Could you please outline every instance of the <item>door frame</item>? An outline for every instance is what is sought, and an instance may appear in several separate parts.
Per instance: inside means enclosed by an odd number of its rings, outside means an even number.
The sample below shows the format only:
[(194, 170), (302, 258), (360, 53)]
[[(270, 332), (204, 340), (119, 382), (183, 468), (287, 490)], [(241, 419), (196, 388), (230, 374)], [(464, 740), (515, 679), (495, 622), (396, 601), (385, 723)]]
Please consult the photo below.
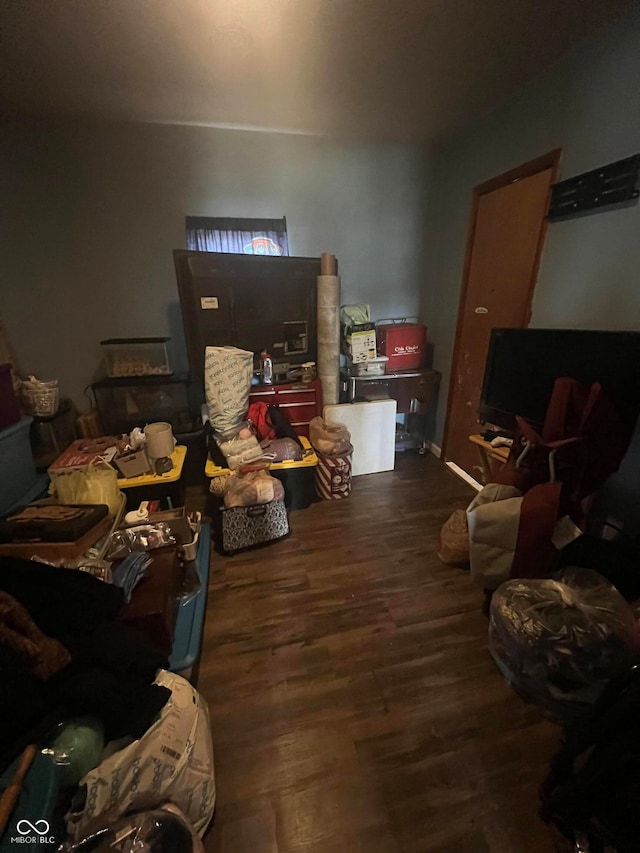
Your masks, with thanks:
[[(479, 203), (481, 196), (550, 168), (552, 173), (549, 191), (549, 202), (553, 184), (558, 181), (562, 149), (557, 148), (482, 183), (473, 188), (471, 208), (461, 285), (456, 328), (449, 383), (446, 414), (443, 435), (442, 458), (446, 459), (452, 401), (455, 378), (455, 368), (459, 351), (464, 312), (466, 302)], [(528, 290), (526, 311), (523, 320), (523, 327), (528, 326), (531, 316), (531, 308), (548, 222), (544, 217), (537, 246)]]

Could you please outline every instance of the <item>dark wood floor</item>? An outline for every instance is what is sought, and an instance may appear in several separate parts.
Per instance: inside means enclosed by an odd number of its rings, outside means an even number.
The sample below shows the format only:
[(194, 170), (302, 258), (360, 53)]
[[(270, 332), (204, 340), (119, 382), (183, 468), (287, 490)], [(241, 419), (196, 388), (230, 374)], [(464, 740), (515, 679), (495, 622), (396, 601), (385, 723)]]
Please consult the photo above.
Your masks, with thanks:
[(391, 853), (397, 851), (428, 853), (545, 853), (554, 849), (545, 826), (537, 818), (537, 787), (559, 739), (558, 731), (508, 690), (486, 649), (487, 622), (481, 611), (481, 595), (463, 571), (442, 565), (435, 554), (439, 529), (452, 509), (466, 504), (473, 492), (432, 456), (399, 456), (396, 471), (356, 478), (349, 500), (319, 503), (291, 515), (291, 537), (267, 548), (225, 559), (214, 554), (199, 688), (209, 703), (216, 760), (217, 806), (215, 823), (205, 842), (208, 853)]

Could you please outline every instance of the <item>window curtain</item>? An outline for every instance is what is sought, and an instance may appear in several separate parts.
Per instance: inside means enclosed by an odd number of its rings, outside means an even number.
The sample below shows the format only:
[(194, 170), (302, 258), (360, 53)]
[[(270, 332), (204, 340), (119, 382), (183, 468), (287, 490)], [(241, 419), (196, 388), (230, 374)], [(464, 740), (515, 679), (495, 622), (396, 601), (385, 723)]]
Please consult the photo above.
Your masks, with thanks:
[(187, 249), (201, 251), (284, 256), (289, 256), (286, 217), (279, 219), (186, 217)]

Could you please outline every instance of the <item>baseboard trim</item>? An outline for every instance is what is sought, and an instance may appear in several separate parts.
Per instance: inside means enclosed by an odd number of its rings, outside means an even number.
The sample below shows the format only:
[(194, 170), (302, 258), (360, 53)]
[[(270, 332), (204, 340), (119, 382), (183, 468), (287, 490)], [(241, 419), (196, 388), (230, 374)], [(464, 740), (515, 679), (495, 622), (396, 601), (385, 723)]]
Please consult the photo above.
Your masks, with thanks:
[(445, 463), (448, 468), (459, 477), (465, 481), (477, 491), (479, 491), (483, 488), (481, 484), (465, 471), (457, 465), (450, 461), (446, 461)]
[(426, 447), (436, 458), (440, 459), (442, 454), (441, 447), (433, 442), (426, 442)]

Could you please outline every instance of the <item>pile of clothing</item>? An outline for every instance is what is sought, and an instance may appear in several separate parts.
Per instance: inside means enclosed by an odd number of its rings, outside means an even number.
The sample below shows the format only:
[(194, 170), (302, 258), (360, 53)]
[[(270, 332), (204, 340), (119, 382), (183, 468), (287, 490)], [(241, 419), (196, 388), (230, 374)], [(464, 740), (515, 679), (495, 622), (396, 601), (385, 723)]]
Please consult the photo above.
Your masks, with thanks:
[(0, 559), (0, 589), (2, 593), (0, 612), (0, 677), (3, 688), (0, 694), (0, 769), (6, 767), (28, 743), (39, 742), (50, 728), (70, 717), (86, 715), (97, 717), (103, 724), (107, 740), (128, 736), (139, 737), (166, 702), (170, 692), (154, 684), (156, 671), (167, 665), (166, 657), (140, 631), (115, 621), (124, 599), (122, 589), (103, 582), (85, 572), (55, 567), (34, 561), (7, 557)]
[[(66, 810), (55, 815), (51, 825), (61, 827), (58, 839), (68, 834), (67, 850), (94, 850), (94, 832), (105, 842), (98, 849), (128, 851), (140, 847), (110, 845), (109, 827), (124, 814), (159, 807), (170, 799), (182, 809), (176, 820), (167, 815), (132, 816), (132, 837), (166, 838), (177, 832), (181, 842), (173, 850), (200, 850), (194, 831), (202, 834), (211, 817), (215, 802), (212, 750), (207, 706), (187, 681), (164, 670), (167, 657), (139, 630), (116, 620), (124, 600), (123, 588), (102, 582), (89, 573), (16, 558), (0, 558), (0, 698), (0, 773), (6, 772), (30, 744), (38, 744), (57, 763), (70, 762), (59, 775)], [(161, 746), (169, 741), (172, 747), (166, 755)], [(154, 772), (161, 769), (159, 786)], [(147, 849), (165, 849), (159, 843)]]

